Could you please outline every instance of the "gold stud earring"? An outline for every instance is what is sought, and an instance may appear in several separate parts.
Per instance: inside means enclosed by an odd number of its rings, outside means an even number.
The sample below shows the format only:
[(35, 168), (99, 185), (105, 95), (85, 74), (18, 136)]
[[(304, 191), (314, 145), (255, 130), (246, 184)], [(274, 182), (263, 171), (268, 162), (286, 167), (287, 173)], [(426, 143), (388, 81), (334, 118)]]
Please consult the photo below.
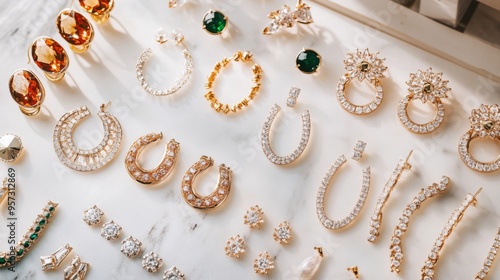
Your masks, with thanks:
[(42, 104), (43, 104), (45, 97), (45, 90), (43, 85), (37, 76), (33, 72), (29, 70), (22, 69), (14, 72), (10, 77), (8, 85), (11, 96), (18, 105), (21, 112), (27, 116), (33, 116), (39, 113)]
[(240, 235), (236, 235), (229, 238), (226, 242), (225, 251), (226, 255), (232, 257), (239, 258), (241, 254), (245, 253), (246, 248), (245, 245), (245, 240)]
[(98, 23), (103, 23), (109, 20), (110, 13), (114, 7), (114, 0), (79, 0), (79, 3), (82, 9), (91, 15), (92, 19)]
[(261, 224), (265, 223), (264, 222), (264, 213), (261, 208), (257, 205), (253, 206), (248, 210), (244, 216), (244, 224), (249, 226), (251, 229), (260, 228)]
[(102, 219), (102, 216), (104, 216), (104, 212), (99, 208), (95, 205), (93, 205), (86, 210), (84, 211), (83, 218), (84, 222), (88, 224), (89, 226), (93, 226), (98, 224), (101, 223)]
[(46, 36), (42, 36), (35, 39), (31, 45), (29, 49), (28, 62), (30, 61), (30, 55), (37, 67), (41, 69), (46, 77), (51, 81), (56, 81), (61, 80), (64, 76), (66, 71), (69, 66), (69, 58), (64, 48), (55, 40)]
[(56, 20), (56, 25), (59, 33), (64, 40), (68, 43), (70, 47), (74, 52), (79, 53), (86, 51), (89, 47), (94, 37), (94, 30), (92, 25), (83, 15), (76, 11), (71, 9), (63, 9), (59, 14)]
[(202, 23), (202, 28), (208, 33), (212, 35), (219, 35), (223, 33), (226, 29), (228, 25), (228, 18), (222, 12), (215, 10), (209, 10), (204, 16)]
[(278, 227), (274, 229), (273, 237), (275, 241), (281, 244), (288, 244), (290, 240), (292, 237), (292, 228), (289, 222), (287, 221), (282, 221), (278, 226)]
[(20, 156), (23, 150), (23, 145), (20, 137), (16, 135), (10, 134), (7, 134), (0, 136), (0, 160), (6, 162), (13, 162), (17, 160)]
[(260, 253), (256, 259), (254, 261), (254, 269), (255, 273), (262, 274), (266, 274), (270, 271), (275, 268), (273, 260), (268, 252), (266, 251), (267, 252)]
[(303, 48), (298, 54), (296, 57), (296, 61), (295, 61), (297, 69), (299, 69), (302, 73), (307, 74), (313, 74), (318, 72), (321, 65), (322, 58), (321, 57), (315, 50), (309, 49), (305, 49)]

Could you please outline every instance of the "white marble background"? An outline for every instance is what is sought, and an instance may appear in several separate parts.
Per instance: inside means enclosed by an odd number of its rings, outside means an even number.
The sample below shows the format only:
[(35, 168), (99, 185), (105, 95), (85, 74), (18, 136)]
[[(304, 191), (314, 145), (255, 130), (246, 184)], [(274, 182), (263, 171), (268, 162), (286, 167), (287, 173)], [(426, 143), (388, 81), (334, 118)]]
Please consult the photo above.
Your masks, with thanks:
[[(470, 209), (445, 246), (437, 271), (437, 279), (472, 279), (482, 265), (499, 224), (500, 173), (480, 174), (468, 169), (457, 155), (457, 140), (469, 128), (468, 113), (482, 103), (500, 103), (500, 85), (335, 13), (311, 2), (315, 23), (309, 26), (299, 26), (272, 37), (261, 36), (268, 12), (281, 6), (280, 1), (194, 1), (176, 10), (169, 10), (166, 1), (118, 0), (110, 22), (101, 26), (94, 24), (96, 36), (89, 52), (80, 55), (69, 52), (71, 63), (65, 80), (55, 83), (47, 81), (34, 65), (26, 65), (26, 47), (36, 36), (49, 35), (67, 46), (54, 29), (57, 12), (68, 4), (60, 1), (39, 2), (2, 0), (0, 21), (1, 31), (0, 107), (1, 133), (15, 133), (22, 137), (25, 147), (24, 156), (13, 165), (1, 164), (1, 176), (9, 166), (16, 168), (18, 176), (17, 204), (18, 236), (22, 235), (48, 199), (60, 203), (57, 215), (39, 242), (12, 272), (0, 270), (0, 279), (59, 279), (69, 260), (56, 272), (42, 272), (38, 256), (49, 254), (65, 243), (70, 243), (78, 255), (92, 266), (86, 279), (161, 279), (161, 273), (150, 274), (141, 268), (140, 259), (128, 259), (119, 252), (119, 241), (109, 242), (100, 237), (98, 228), (89, 228), (82, 220), (82, 211), (95, 203), (106, 213), (106, 220), (113, 219), (124, 228), (123, 236), (132, 235), (144, 242), (143, 250), (158, 252), (164, 259), (164, 268), (176, 265), (191, 279), (293, 279), (294, 267), (313, 253), (313, 246), (323, 246), (327, 255), (316, 279), (330, 279), (350, 265), (359, 265), (362, 279), (417, 279), (427, 255), (448, 217), (468, 192), (484, 187), (477, 207)], [(98, 143), (102, 134), (100, 122), (95, 114), (100, 104), (113, 101), (109, 110), (120, 120), (124, 131), (123, 146), (114, 161), (100, 171), (89, 173), (77, 173), (60, 164), (52, 148), (52, 133), (56, 122), (65, 112), (86, 104), (94, 114), (80, 125), (74, 135), (76, 143), (83, 147)], [(158, 27), (182, 28), (196, 67), (189, 84), (174, 96), (161, 98), (148, 95), (141, 90), (135, 77), (135, 61), (142, 50), (155, 45), (154, 34)], [(237, 50), (251, 50), (264, 72), (262, 90), (249, 108), (236, 115), (227, 116), (214, 113), (203, 97), (205, 80), (215, 62)], [(381, 52), (389, 69), (383, 84), (386, 95), (381, 107), (369, 116), (357, 117), (344, 112), (337, 103), (334, 92), (337, 80), (344, 72), (342, 61), (346, 53), (358, 47)], [(446, 102), (447, 115), (442, 128), (433, 134), (418, 136), (406, 131), (396, 118), (397, 101), (405, 94), (409, 72), (430, 67), (443, 72), (453, 90)], [(151, 131), (162, 131), (167, 139), (174, 137), (181, 145), (181, 154), (175, 170), (167, 181), (156, 187), (143, 187), (129, 178), (122, 163), (128, 147), (138, 137)], [(202, 154), (213, 156), (216, 165), (224, 162), (234, 170), (234, 183), (230, 198), (220, 209), (210, 212), (196, 211), (183, 202), (180, 192), (180, 182), (184, 172)], [(328, 211), (332, 218), (340, 218), (351, 210), (359, 192), (362, 166), (371, 165), (372, 185), (367, 203), (358, 220), (344, 231), (332, 232), (322, 227), (315, 214), (316, 193), (325, 172), (340, 154), (349, 155), (357, 139), (365, 140), (368, 144), (362, 163), (349, 162), (334, 180), (328, 198)], [(273, 134), (273, 147), (282, 155), (292, 150), (299, 139), (300, 123), (299, 112), (307, 108), (311, 111), (313, 135), (305, 154), (298, 163), (288, 167), (277, 167), (268, 162), (260, 148), (259, 133), (268, 111), (275, 101), (283, 105), (291, 85), (302, 88), (298, 109), (282, 112)], [(452, 178), (451, 190), (424, 206), (413, 218), (404, 241), (406, 260), (400, 277), (389, 272), (389, 243), (393, 228), (406, 205), (421, 188), (439, 180), (445, 174)], [(19, 68), (33, 69), (44, 83), (47, 93), (42, 113), (34, 118), (22, 115), (8, 94), (7, 83), (10, 73)], [(414, 169), (404, 175), (385, 209), (382, 233), (376, 245), (367, 243), (369, 218), (384, 184), (399, 159), (412, 149), (416, 152), (411, 160)], [(148, 69), (150, 81), (165, 87), (181, 72), (182, 59), (177, 49), (156, 50)], [(234, 102), (246, 95), (249, 84), (249, 69), (236, 64), (222, 74), (215, 87), (222, 101)], [(208, 35), (200, 28), (203, 15), (210, 8), (221, 9), (230, 19), (230, 26), (222, 38)], [(295, 56), (302, 47), (314, 48), (323, 56), (323, 64), (318, 75), (304, 75), (295, 69)], [(248, 253), (238, 260), (225, 256), (223, 249), (226, 238), (240, 233), (247, 237)], [(251, 231), (243, 225), (242, 217), (247, 209), (257, 203), (265, 210), (265, 228)], [(276, 269), (264, 277), (255, 275), (251, 264), (258, 253), (267, 250), (275, 257)], [(272, 229), (283, 220), (288, 220), (294, 228), (294, 241), (286, 247), (272, 240)], [(0, 207), (0, 249), (7, 250), (6, 207), (5, 202)], [(152, 167), (162, 156), (162, 144), (146, 152), (146, 167)], [(208, 195), (216, 174), (214, 169), (198, 183), (199, 191)], [(497, 145), (486, 148), (477, 147), (476, 152), (491, 158), (500, 151)], [(357, 102), (369, 100), (371, 91), (353, 98)], [(500, 270), (491, 270), (490, 279), (500, 279)], [(427, 107), (418, 107), (420, 115), (431, 114)], [(451, 48), (461, 42), (449, 42)]]

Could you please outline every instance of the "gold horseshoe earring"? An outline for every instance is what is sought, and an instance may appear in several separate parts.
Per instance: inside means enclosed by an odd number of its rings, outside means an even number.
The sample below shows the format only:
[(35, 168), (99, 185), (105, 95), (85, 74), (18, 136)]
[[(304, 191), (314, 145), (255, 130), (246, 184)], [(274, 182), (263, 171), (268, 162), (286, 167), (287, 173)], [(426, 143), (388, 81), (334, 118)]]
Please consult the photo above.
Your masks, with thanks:
[(213, 166), (214, 162), (212, 158), (205, 156), (201, 156), (199, 161), (193, 164), (185, 173), (181, 187), (181, 192), (185, 201), (193, 208), (205, 210), (215, 208), (221, 205), (227, 198), (230, 192), (232, 181), (232, 173), (231, 169), (223, 164), (219, 165), (219, 178), (216, 187), (211, 194), (204, 196), (197, 193), (193, 186), (195, 178), (202, 172)]
[(163, 134), (161, 133), (152, 133), (142, 136), (132, 144), (128, 151), (125, 161), (126, 168), (128, 173), (133, 179), (142, 184), (156, 184), (161, 182), (169, 176), (174, 167), (176, 161), (180, 146), (173, 138), (166, 145), (165, 153), (160, 164), (152, 170), (146, 170), (139, 164), (138, 160), (141, 153), (147, 146), (160, 140), (163, 138)]

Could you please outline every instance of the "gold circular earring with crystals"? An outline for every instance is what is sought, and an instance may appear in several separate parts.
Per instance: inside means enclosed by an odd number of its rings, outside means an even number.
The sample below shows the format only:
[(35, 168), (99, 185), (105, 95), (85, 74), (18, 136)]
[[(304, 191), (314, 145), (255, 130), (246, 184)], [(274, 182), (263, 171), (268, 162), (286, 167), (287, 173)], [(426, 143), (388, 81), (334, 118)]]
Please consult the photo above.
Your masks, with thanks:
[[(143, 88), (149, 93), (153, 95), (160, 96), (164, 96), (172, 94), (176, 92), (185, 85), (189, 78), (193, 67), (193, 63), (191, 55), (189, 51), (183, 42), (184, 38), (183, 34), (179, 31), (173, 31), (172, 34), (172, 39), (176, 46), (180, 46), (182, 49), (182, 54), (185, 60), (184, 71), (181, 76), (175, 81), (174, 85), (169, 88), (165, 89), (157, 89), (153, 87), (146, 81), (143, 73), (143, 69), (145, 64), (152, 54), (152, 49), (149, 48), (142, 52), (137, 62), (136, 67), (136, 72), (137, 78)], [(162, 45), (168, 42), (167, 34), (162, 28), (157, 31), (156, 39), (159, 44)]]
[(232, 173), (231, 169), (223, 164), (219, 165), (219, 178), (216, 187), (211, 194), (204, 196), (197, 193), (193, 186), (195, 178), (202, 172), (213, 166), (214, 162), (212, 158), (205, 156), (201, 156), (199, 161), (192, 165), (186, 172), (183, 178), (183, 181), (181, 185), (181, 192), (185, 201), (192, 207), (203, 210), (216, 208), (224, 202), (229, 195), (232, 183)]
[(469, 150), (471, 142), (476, 139), (489, 137), (492, 140), (500, 140), (500, 109), (499, 105), (487, 105), (483, 104), (477, 109), (473, 109), (469, 120), (471, 124), (471, 128), (461, 137), (458, 148), (461, 159), (471, 169), (481, 172), (492, 172), (498, 170), (500, 167), (500, 156), (489, 162), (483, 162), (476, 159)]
[(56, 154), (62, 163), (73, 170), (85, 172), (89, 171), (93, 171), (101, 168), (107, 164), (113, 159), (121, 145), (122, 133), (121, 125), (117, 119), (106, 110), (111, 103), (101, 105), (98, 115), (103, 124), (104, 130), (104, 136), (99, 145), (92, 149), (84, 150), (77, 147), (74, 143), (72, 138), (72, 134), (79, 121), (91, 114), (86, 106), (81, 107), (71, 111), (62, 116), (55, 127), (53, 138), (53, 143)]
[[(248, 51), (244, 52), (238, 51), (230, 58), (225, 58), (221, 61), (216, 64), (213, 70), (208, 78), (206, 85), (207, 92), (205, 96), (211, 107), (217, 112), (221, 112), (225, 114), (232, 112), (234, 113), (242, 109), (248, 105), (250, 101), (254, 99), (258, 92), (261, 86), (260, 81), (262, 77), (262, 71), (261, 67), (252, 60), (252, 54)], [(227, 66), (231, 61), (240, 62), (238, 61), (251, 63), (252, 65), (253, 78), (252, 80), (253, 84), (250, 90), (248, 97), (244, 98), (242, 101), (235, 105), (224, 104), (219, 101), (218, 100), (212, 88), (215, 80), (217, 76), (223, 68)]]
[[(372, 112), (378, 108), (383, 98), (383, 89), (380, 83), (379, 79), (385, 77), (383, 73), (388, 68), (383, 64), (386, 58), (378, 58), (379, 53), (370, 53), (368, 48), (363, 51), (357, 50), (354, 53), (350, 52), (347, 54), (347, 58), (344, 62), (347, 72), (341, 78), (337, 85), (337, 99), (342, 108), (348, 112), (357, 115), (364, 115)], [(361, 82), (366, 79), (375, 86), (376, 94), (372, 101), (364, 105), (357, 105), (350, 102), (346, 95), (346, 86), (356, 78)]]
[(165, 153), (160, 164), (152, 170), (146, 170), (140, 166), (138, 160), (141, 153), (147, 146), (162, 139), (164, 134), (160, 133), (151, 133), (141, 137), (133, 143), (128, 151), (125, 162), (126, 168), (129, 175), (138, 182), (144, 184), (155, 184), (159, 183), (168, 177), (173, 169), (175, 164), (180, 146), (173, 138), (167, 143)]
[(86, 51), (89, 47), (94, 37), (94, 30), (92, 24), (81, 14), (74, 10), (70, 9), (63, 9), (59, 14), (56, 20), (56, 24), (59, 33), (65, 41), (67, 41), (70, 47), (74, 52), (79, 53)]
[[(447, 94), (451, 89), (447, 87), (449, 81), (445, 80), (442, 80), (442, 73), (434, 73), (431, 67), (425, 71), (419, 70), (415, 73), (410, 73), (410, 80), (407, 82), (409, 94), (404, 97), (399, 103), (398, 108), (398, 117), (400, 121), (405, 127), (409, 131), (420, 134), (429, 133), (433, 131), (439, 127), (443, 121), (445, 113), (444, 105), (442, 104), (441, 99), (447, 97)], [(434, 118), (430, 121), (428, 123), (422, 124), (415, 123), (409, 116), (407, 111), (410, 102), (419, 98), (424, 103), (430, 101), (436, 108), (436, 112)]]
[(114, 7), (114, 0), (79, 0), (80, 5), (83, 10), (90, 14), (94, 21), (98, 23), (104, 23), (109, 19), (110, 13)]
[(28, 63), (30, 60), (30, 55), (35, 63), (44, 73), (47, 78), (52, 81), (57, 81), (63, 78), (67, 69), (69, 65), (69, 58), (65, 50), (58, 42), (51, 38), (45, 36), (41, 36), (34, 40), (28, 51), (31, 54), (28, 54)]

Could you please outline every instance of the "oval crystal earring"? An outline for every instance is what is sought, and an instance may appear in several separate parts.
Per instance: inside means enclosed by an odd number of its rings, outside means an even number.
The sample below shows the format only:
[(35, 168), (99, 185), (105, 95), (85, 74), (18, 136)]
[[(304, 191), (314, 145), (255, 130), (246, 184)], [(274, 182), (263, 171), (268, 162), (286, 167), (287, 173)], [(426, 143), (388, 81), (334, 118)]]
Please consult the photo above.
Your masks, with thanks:
[(56, 20), (56, 24), (59, 33), (64, 40), (67, 41), (70, 47), (74, 52), (79, 53), (86, 51), (89, 47), (93, 39), (94, 35), (94, 30), (91, 23), (81, 14), (74, 10), (70, 9), (63, 9), (59, 14)]

